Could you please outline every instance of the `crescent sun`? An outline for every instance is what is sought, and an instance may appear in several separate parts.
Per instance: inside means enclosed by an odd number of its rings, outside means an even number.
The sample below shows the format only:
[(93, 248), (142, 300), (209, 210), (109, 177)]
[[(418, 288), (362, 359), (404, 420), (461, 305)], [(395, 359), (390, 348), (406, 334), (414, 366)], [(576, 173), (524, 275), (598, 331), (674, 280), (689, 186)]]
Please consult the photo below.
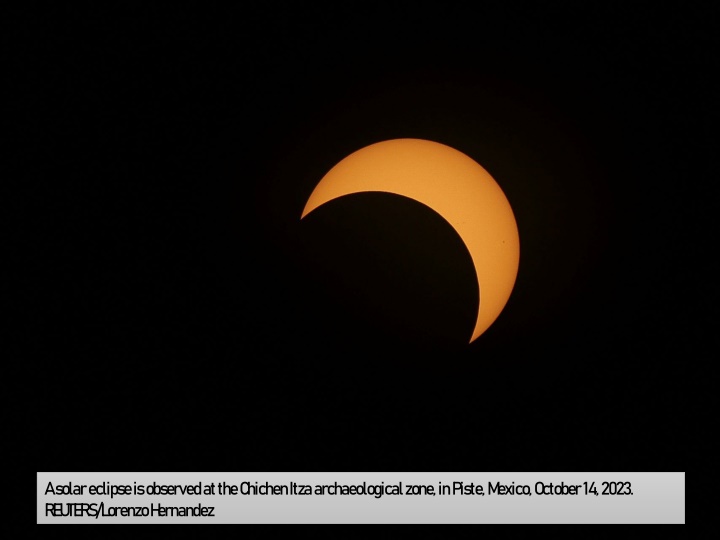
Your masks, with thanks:
[(472, 259), (478, 283), (479, 297), (477, 317), (470, 344), (490, 327), (506, 305), (515, 283), (519, 264), (519, 237), (517, 225), (509, 202), (499, 185), (483, 167), (465, 154), (448, 146), (428, 140), (405, 138), (383, 141), (367, 146), (349, 155), (329, 170), (312, 192), (301, 215), (301, 219), (320, 206), (339, 197), (359, 192), (386, 192), (410, 198), (432, 209), (447, 221), (462, 239)]

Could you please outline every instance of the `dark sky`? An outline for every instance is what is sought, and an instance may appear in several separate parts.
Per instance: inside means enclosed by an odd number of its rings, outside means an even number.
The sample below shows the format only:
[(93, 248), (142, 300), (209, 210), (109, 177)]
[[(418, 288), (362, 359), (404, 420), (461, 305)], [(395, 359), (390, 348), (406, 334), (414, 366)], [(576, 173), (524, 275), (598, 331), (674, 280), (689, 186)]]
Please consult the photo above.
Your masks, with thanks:
[[(33, 193), (25, 206), (41, 217), (22, 221), (37, 237), (23, 285), (34, 329), (28, 349), (37, 366), (28, 388), (55, 416), (37, 415), (35, 470), (188, 471), (518, 471), (687, 470), (693, 450), (688, 397), (699, 392), (708, 357), (702, 349), (716, 292), (701, 235), (711, 227), (711, 213), (703, 211), (715, 172), (704, 165), (712, 150), (708, 134), (717, 120), (708, 81), (717, 67), (707, 13), (626, 11), (621, 4), (573, 12), (476, 6), (471, 12), (439, 3), (376, 4), (340, 2), (330, 10), (316, 6), (264, 2), (261, 7), (218, 8), (201, 4), (89, 10), (52, 6), (23, 22), (29, 43), (19, 50), (35, 59), (23, 96)], [(306, 199), (323, 174), (346, 155), (368, 144), (397, 137), (425, 138), (453, 146), (482, 164), (498, 181), (514, 209), (520, 232), (521, 256), (517, 284), (502, 315), (482, 337), (467, 346), (477, 311), (477, 286), (468, 252), (448, 224), (418, 203), (392, 195), (363, 194), (334, 201), (299, 221)]]

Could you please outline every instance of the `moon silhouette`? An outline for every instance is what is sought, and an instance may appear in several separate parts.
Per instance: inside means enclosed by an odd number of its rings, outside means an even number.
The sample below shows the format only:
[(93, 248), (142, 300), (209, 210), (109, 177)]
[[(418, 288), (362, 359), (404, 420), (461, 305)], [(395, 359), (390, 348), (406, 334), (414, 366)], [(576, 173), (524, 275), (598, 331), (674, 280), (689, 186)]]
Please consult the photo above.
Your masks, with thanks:
[(466, 155), (448, 146), (428, 140), (406, 138), (383, 141), (365, 147), (349, 155), (329, 170), (312, 192), (301, 215), (301, 219), (320, 206), (339, 197), (360, 192), (386, 192), (410, 198), (432, 209), (450, 224), (466, 245), (472, 259), (478, 282), (479, 298), (477, 318), (470, 342), (474, 341), (490, 327), (504, 308), (511, 294), (517, 275), (519, 263), (519, 236), (516, 222), (509, 202), (498, 184), (483, 167)]

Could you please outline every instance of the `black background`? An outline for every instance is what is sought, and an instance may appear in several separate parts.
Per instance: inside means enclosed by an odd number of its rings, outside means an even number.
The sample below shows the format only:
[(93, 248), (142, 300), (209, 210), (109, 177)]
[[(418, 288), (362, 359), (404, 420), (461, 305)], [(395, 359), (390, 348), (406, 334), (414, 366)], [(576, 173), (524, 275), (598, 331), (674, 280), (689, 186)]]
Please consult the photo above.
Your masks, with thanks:
[[(54, 6), (27, 19), (25, 52), (37, 59), (27, 81), (25, 128), (34, 153), (25, 166), (33, 177), (25, 226), (34, 233), (24, 291), (31, 325), (29, 390), (38, 409), (32, 424), (34, 471), (516, 471), (687, 470), (693, 449), (688, 397), (698, 392), (708, 356), (702, 348), (715, 291), (704, 256), (714, 245), (699, 238), (712, 219), (703, 209), (712, 172), (702, 164), (712, 151), (708, 138), (713, 118), (709, 80), (718, 64), (710, 47), (711, 25), (704, 12), (627, 11), (619, 5), (575, 11), (474, 6), (472, 11), (441, 3), (290, 5), (268, 2), (259, 7), (219, 8), (204, 4), (80, 9)], [(520, 271), (511, 299), (493, 327), (468, 346), (477, 310), (477, 286), (470, 258), (457, 234), (439, 217), (415, 202), (387, 194), (363, 194), (334, 201), (300, 221), (302, 207), (321, 176), (346, 155), (368, 144), (397, 137), (425, 138), (453, 146), (482, 164), (501, 185), (515, 212), (521, 239)]]

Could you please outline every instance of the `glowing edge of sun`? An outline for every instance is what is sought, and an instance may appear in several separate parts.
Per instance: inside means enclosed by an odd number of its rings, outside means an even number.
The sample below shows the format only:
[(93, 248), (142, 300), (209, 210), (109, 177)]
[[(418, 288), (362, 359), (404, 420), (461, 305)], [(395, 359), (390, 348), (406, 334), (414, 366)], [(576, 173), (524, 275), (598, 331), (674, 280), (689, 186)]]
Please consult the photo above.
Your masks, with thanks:
[(364, 192), (386, 192), (410, 198), (434, 210), (450, 224), (464, 242), (472, 259), (478, 283), (478, 315), (470, 341), (472, 343), (491, 326), (506, 305), (515, 283), (519, 265), (519, 236), (516, 222), (509, 202), (498, 184), (484, 168), (465, 154), (443, 144), (420, 139), (395, 139), (372, 144), (351, 154), (335, 165), (321, 180), (312, 192), (301, 215), (301, 219), (320, 206), (341, 196)]

